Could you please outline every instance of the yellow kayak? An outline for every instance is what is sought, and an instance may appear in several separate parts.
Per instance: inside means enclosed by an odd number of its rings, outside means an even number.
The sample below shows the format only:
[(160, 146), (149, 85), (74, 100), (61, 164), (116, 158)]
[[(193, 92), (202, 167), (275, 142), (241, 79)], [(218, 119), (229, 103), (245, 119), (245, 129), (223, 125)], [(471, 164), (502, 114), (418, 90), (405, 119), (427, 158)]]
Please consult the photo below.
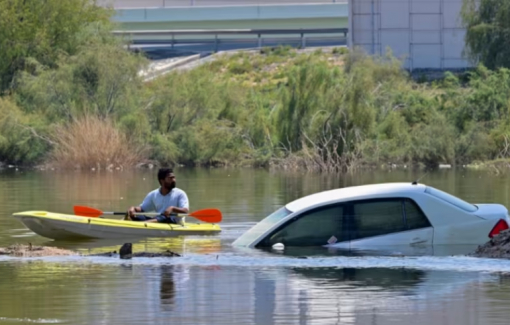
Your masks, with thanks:
[(12, 216), (21, 221), (25, 226), (38, 235), (52, 239), (75, 239), (94, 238), (105, 239), (128, 238), (157, 237), (170, 237), (182, 235), (208, 235), (218, 233), (222, 230), (218, 224), (204, 223), (184, 223), (184, 225), (177, 224), (155, 223), (148, 223), (141, 221), (131, 221), (79, 216), (67, 214), (62, 214), (43, 211), (27, 211), (15, 213)]

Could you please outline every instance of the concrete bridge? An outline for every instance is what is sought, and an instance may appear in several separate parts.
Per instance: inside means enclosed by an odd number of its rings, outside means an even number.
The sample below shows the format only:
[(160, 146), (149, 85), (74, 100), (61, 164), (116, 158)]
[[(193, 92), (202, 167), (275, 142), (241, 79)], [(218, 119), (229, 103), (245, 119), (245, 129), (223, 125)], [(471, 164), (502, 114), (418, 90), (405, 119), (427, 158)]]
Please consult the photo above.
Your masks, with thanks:
[[(118, 30), (122, 32), (139, 31), (166, 31), (170, 30), (191, 31), (201, 30), (205, 31), (216, 30), (259, 30), (337, 29), (348, 28), (348, 3), (344, 0), (178, 0), (98, 0), (99, 5), (115, 8), (114, 21), (118, 23)], [(143, 34), (129, 35), (144, 51), (164, 53), (165, 57), (170, 52), (176, 54), (191, 53), (281, 45), (302, 46), (333, 46), (346, 44), (345, 32), (333, 33), (297, 35), (259, 35), (213, 34), (208, 33), (191, 35), (158, 34), (154, 35)]]
[(281, 29), (302, 28), (346, 28), (348, 24), (348, 7), (347, 2), (332, 2), (337, 0), (279, 0), (271, 2), (267, 0), (152, 0), (145, 1), (136, 0), (100, 0), (103, 5), (112, 4), (116, 11), (114, 20), (119, 23), (122, 30), (162, 30), (217, 29), (252, 29), (275, 28)]
[(163, 8), (182, 7), (205, 6), (239, 6), (270, 5), (279, 4), (277, 5), (286, 4), (290, 5), (301, 4), (325, 4), (347, 2), (346, 0), (98, 0), (97, 3), (102, 6), (108, 7), (112, 7), (116, 9), (135, 8)]

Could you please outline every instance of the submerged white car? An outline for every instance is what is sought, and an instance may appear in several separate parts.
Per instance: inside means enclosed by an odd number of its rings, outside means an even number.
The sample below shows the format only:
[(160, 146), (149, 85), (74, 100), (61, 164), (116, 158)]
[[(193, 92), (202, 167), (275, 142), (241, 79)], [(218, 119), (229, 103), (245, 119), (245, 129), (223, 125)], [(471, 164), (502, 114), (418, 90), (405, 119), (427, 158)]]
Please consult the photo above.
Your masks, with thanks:
[(510, 221), (507, 208), (499, 204), (472, 204), (435, 188), (414, 182), (412, 183), (390, 183), (349, 187), (321, 192), (298, 199), (282, 207), (261, 221), (233, 242), (233, 246), (255, 248), (272, 247), (276, 244), (286, 246), (322, 246), (346, 249), (368, 249), (379, 246), (403, 245), (417, 246), (440, 245), (480, 245), (485, 243), (501, 231), (509, 228)]

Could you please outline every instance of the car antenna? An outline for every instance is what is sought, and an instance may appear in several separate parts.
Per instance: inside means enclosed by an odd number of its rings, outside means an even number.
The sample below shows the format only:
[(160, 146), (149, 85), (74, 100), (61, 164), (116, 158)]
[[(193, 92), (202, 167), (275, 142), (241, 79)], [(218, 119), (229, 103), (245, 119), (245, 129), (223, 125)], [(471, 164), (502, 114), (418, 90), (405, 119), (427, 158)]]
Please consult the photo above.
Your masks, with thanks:
[(419, 181), (427, 175), (430, 171), (430, 170), (428, 171), (423, 175), (416, 180), (412, 182), (412, 185), (417, 185)]

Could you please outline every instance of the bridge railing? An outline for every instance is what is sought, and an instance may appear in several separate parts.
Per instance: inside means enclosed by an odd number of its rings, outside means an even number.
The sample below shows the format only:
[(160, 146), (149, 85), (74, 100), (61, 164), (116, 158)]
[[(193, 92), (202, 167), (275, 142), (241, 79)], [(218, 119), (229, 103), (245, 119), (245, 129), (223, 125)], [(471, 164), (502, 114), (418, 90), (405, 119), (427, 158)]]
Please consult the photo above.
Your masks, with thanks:
[(198, 30), (151, 30), (113, 31), (114, 35), (125, 37), (133, 44), (138, 45), (146, 45), (150, 44), (167, 45), (186, 44), (213, 43), (216, 51), (220, 43), (233, 42), (252, 42), (256, 39), (259, 49), (264, 45), (264, 39), (269, 38), (273, 40), (282, 39), (288, 40), (293, 39), (298, 39), (302, 48), (306, 47), (307, 39), (336, 39), (344, 41), (347, 39), (348, 28), (311, 28), (307, 29), (230, 29)]
[(283, 5), (287, 4), (291, 5), (296, 4), (320, 4), (343, 3), (347, 2), (347, 0), (97, 0), (98, 5), (106, 7), (112, 7), (116, 9), (139, 8), (163, 8), (182, 7), (205, 6), (245, 6), (268, 5)]

